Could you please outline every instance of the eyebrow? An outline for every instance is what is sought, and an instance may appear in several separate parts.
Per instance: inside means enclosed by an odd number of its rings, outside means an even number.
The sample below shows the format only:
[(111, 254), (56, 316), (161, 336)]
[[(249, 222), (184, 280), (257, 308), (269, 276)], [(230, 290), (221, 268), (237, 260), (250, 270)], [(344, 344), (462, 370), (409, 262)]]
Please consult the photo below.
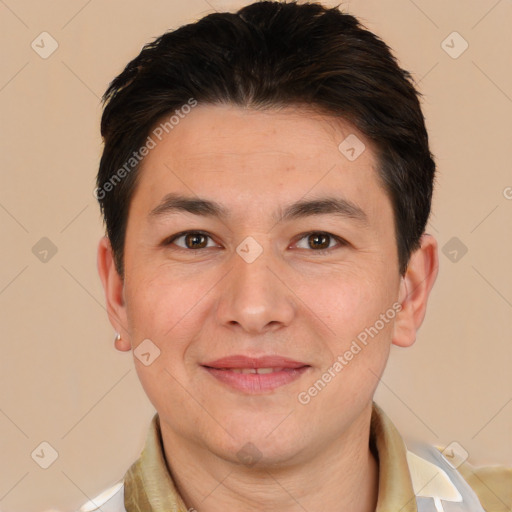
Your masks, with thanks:
[[(363, 224), (368, 224), (368, 219), (366, 213), (354, 203), (344, 198), (328, 196), (309, 200), (300, 200), (276, 211), (273, 217), (276, 222), (280, 222), (318, 215), (332, 215), (355, 220)], [(220, 203), (202, 198), (182, 195), (174, 193), (168, 193), (161, 201), (149, 214), (149, 218), (158, 218), (182, 212), (207, 217), (215, 217), (225, 220), (229, 219), (231, 215), (228, 209)]]

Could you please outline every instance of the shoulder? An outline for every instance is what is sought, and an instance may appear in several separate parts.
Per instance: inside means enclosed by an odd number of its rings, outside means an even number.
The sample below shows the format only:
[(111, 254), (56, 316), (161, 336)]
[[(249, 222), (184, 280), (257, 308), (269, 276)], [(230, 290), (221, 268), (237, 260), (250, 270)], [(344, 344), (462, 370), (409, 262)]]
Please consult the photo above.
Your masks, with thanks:
[(477, 495), (482, 505), (486, 511), (499, 512), (509, 512), (512, 508), (512, 467), (498, 466), (473, 466), (465, 461), (458, 469), (461, 475), (474, 491)]
[[(440, 448), (430, 445), (415, 444), (413, 451), (407, 450), (407, 460), (419, 510), (431, 510), (424, 504), (433, 498), (439, 507), (442, 502), (453, 502), (454, 510), (476, 511), (483, 512), (512, 512), (512, 468), (500, 466), (485, 466), (475, 467), (460, 458), (451, 456)], [(443, 510), (442, 507), (435, 510)]]
[(96, 497), (89, 501), (79, 508), (78, 512), (126, 512), (124, 505), (124, 485), (122, 481), (104, 491)]

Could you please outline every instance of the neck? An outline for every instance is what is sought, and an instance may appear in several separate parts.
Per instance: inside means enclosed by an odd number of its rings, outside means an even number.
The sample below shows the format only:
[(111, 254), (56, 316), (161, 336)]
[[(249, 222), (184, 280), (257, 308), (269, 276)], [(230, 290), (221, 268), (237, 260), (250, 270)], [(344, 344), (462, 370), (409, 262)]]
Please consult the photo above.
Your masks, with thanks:
[(223, 512), (227, 510), (244, 510), (248, 512), (260, 512), (271, 510), (290, 512), (320, 510), (362, 512), (375, 512), (378, 492), (378, 464), (369, 447), (371, 407), (351, 425), (350, 431), (344, 433), (332, 443), (300, 463), (283, 466), (274, 464), (259, 464), (251, 468), (225, 460), (181, 438), (162, 424), (162, 436), (168, 467), (180, 494), (189, 509), (201, 512)]

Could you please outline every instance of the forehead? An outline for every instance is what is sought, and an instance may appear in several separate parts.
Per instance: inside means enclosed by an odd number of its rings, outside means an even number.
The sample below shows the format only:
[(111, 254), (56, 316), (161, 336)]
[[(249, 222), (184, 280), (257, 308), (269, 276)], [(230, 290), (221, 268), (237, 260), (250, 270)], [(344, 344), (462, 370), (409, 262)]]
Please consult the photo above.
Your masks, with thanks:
[(180, 191), (192, 196), (213, 197), (231, 207), (247, 210), (248, 206), (260, 205), (266, 208), (271, 204), (276, 206), (293, 198), (337, 193), (347, 198), (352, 197), (364, 208), (372, 208), (376, 200), (387, 201), (386, 195), (380, 184), (376, 170), (377, 164), (373, 147), (363, 135), (346, 121), (299, 108), (258, 110), (224, 105), (198, 105), (172, 126), (163, 124), (168, 117), (156, 124), (150, 134), (155, 144), (141, 164), (138, 187), (131, 202), (145, 202), (145, 210), (138, 213), (146, 214), (169, 192)]
[(214, 156), (218, 159), (231, 160), (242, 157), (247, 160), (264, 159), (280, 162), (299, 157), (303, 161), (324, 161), (324, 157), (343, 156), (338, 145), (348, 137), (357, 143), (357, 139), (368, 148), (364, 160), (373, 161), (373, 154), (365, 137), (354, 127), (345, 120), (321, 114), (310, 109), (295, 107), (260, 109), (246, 108), (229, 105), (201, 105), (196, 107), (173, 126), (166, 125), (166, 116), (154, 126), (151, 135), (156, 141), (157, 147), (145, 161), (161, 157), (169, 146), (179, 147), (180, 151), (172, 155), (166, 155), (177, 161), (182, 161), (192, 158), (198, 161)]

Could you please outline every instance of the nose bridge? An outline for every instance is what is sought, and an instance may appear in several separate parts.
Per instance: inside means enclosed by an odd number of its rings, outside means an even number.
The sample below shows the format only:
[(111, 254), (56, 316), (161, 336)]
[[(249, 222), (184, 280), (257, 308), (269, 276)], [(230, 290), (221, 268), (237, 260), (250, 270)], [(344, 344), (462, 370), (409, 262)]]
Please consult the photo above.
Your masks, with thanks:
[(247, 237), (239, 245), (233, 254), (231, 263), (231, 270), (228, 275), (229, 283), (221, 297), (218, 312), (220, 321), (226, 325), (238, 325), (245, 330), (253, 332), (261, 332), (267, 330), (271, 327), (288, 324), (293, 316), (294, 309), (289, 290), (284, 286), (279, 277), (279, 261), (269, 246), (261, 244), (251, 237)]

